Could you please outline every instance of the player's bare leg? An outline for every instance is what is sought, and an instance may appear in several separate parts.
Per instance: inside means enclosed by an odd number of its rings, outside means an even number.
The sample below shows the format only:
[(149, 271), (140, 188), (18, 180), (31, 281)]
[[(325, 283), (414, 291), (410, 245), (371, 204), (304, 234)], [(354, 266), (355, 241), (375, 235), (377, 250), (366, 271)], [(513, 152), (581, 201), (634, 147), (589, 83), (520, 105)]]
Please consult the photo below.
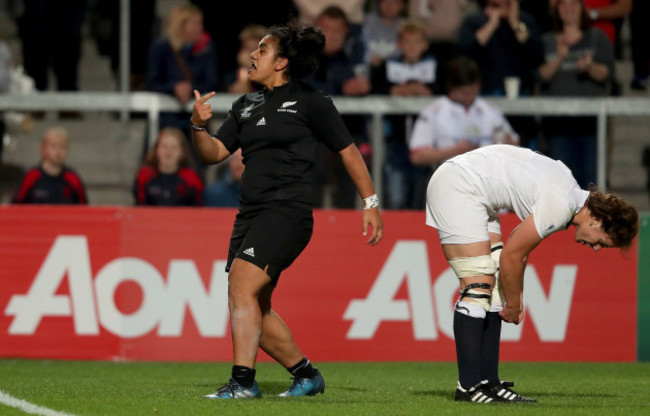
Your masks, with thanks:
[(237, 258), (232, 263), (229, 275), (228, 293), (233, 347), (233, 367), (230, 381), (215, 393), (205, 396), (219, 399), (260, 397), (261, 393), (255, 381), (255, 363), (262, 333), (262, 312), (258, 301), (263, 288), (270, 283), (270, 277), (262, 270), (253, 264)]
[(263, 326), (260, 347), (269, 355), (285, 367), (292, 374), (294, 382), (288, 390), (279, 395), (283, 397), (313, 395), (324, 392), (325, 383), (318, 369), (313, 367), (309, 360), (303, 355), (294, 340), (290, 330), (278, 314), (273, 311), (271, 305), (271, 296), (274, 288), (270, 283), (263, 290), (259, 300), (260, 306), (263, 316)]

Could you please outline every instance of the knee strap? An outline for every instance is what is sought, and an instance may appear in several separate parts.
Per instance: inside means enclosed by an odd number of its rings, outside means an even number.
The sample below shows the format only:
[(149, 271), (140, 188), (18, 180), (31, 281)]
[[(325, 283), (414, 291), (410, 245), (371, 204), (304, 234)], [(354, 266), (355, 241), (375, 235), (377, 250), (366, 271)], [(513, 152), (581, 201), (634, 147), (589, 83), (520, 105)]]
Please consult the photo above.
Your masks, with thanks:
[(491, 300), (492, 296), (491, 293), (487, 293), (476, 289), (483, 289), (490, 290), (491, 285), (486, 283), (474, 283), (468, 285), (463, 289), (459, 291), (461, 301), (464, 298), (470, 298), (470, 300), (476, 303), (483, 308), (486, 312), (490, 311), (491, 305)]

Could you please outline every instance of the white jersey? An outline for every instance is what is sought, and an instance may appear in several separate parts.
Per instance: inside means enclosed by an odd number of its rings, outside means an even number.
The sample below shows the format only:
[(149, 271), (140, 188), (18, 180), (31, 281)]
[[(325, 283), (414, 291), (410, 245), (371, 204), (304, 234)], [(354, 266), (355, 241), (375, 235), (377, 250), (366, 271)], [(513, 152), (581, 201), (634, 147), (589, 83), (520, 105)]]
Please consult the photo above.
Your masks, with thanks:
[(443, 148), (453, 147), (460, 141), (465, 139), (480, 147), (495, 144), (495, 136), (509, 134), (518, 140), (518, 137), (502, 113), (498, 108), (481, 98), (477, 98), (468, 109), (445, 96), (435, 100), (421, 111), (415, 124), (408, 144), (411, 151), (426, 147)]
[(580, 188), (570, 171), (562, 162), (554, 160), (525, 148), (505, 145), (494, 145), (478, 149), (452, 158), (447, 162), (459, 166), (467, 174), (467, 178), (473, 185), (478, 197), (490, 208), (495, 211), (505, 209), (513, 211), (522, 220), (533, 213), (536, 230), (542, 239), (554, 232), (565, 229), (573, 218), (583, 207), (590, 193)]

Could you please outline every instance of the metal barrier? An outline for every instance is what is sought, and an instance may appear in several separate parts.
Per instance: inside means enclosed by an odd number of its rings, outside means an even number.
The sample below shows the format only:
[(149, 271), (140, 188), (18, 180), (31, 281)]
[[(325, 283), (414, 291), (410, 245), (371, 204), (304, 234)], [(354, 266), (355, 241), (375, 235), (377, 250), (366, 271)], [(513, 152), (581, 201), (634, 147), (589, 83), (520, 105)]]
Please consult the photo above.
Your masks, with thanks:
[[(153, 143), (157, 137), (160, 112), (166, 111), (175, 112), (183, 109), (175, 99), (167, 95), (145, 92), (137, 92), (128, 94), (107, 92), (61, 93), (47, 93), (28, 95), (0, 95), (0, 111), (30, 111), (67, 110), (84, 112), (125, 111), (147, 113), (149, 125), (149, 143)], [(498, 107), (507, 115), (521, 115), (544, 116), (558, 115), (569, 116), (596, 116), (598, 125), (597, 135), (598, 147), (597, 174), (597, 185), (602, 189), (606, 188), (607, 167), (606, 156), (607, 116), (650, 116), (650, 97), (583, 98), (524, 97), (513, 99), (491, 97), (486, 99)], [(334, 103), (341, 114), (366, 114), (370, 116), (370, 137), (373, 150), (372, 161), (372, 175), (378, 195), (382, 195), (383, 175), (382, 168), (385, 157), (385, 144), (383, 138), (383, 117), (388, 114), (416, 114), (433, 100), (429, 97), (408, 98), (381, 96), (367, 96), (363, 97), (334, 97)], [(226, 114), (239, 95), (225, 94), (218, 94), (208, 100), (215, 114)], [(191, 102), (184, 109), (191, 113)]]

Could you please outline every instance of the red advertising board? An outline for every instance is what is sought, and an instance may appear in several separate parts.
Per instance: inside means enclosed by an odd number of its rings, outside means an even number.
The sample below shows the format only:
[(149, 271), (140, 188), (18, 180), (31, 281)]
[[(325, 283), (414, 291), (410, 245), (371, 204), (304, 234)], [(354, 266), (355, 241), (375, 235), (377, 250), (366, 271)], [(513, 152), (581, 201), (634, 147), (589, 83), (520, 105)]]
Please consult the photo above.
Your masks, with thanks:
[[(0, 357), (201, 361), (230, 361), (231, 351), (227, 298), (227, 274), (223, 271), (235, 211), (230, 209), (186, 208), (50, 207), (0, 206)], [(459, 283), (444, 259), (435, 230), (424, 225), (424, 212), (383, 212), (386, 235), (380, 246), (368, 247), (361, 233), (360, 212), (324, 210), (315, 212), (315, 232), (309, 247), (281, 277), (274, 296), (274, 308), (288, 324), (302, 351), (315, 361), (451, 361), (455, 359), (452, 326), (453, 307)], [(636, 315), (637, 267), (636, 246), (623, 256), (618, 250), (593, 251), (574, 242), (572, 229), (549, 236), (531, 255), (525, 275), (526, 320), (520, 325), (503, 324), (502, 360), (533, 361), (634, 361), (636, 357)], [(505, 235), (519, 223), (514, 215), (503, 215), (502, 226)]]

